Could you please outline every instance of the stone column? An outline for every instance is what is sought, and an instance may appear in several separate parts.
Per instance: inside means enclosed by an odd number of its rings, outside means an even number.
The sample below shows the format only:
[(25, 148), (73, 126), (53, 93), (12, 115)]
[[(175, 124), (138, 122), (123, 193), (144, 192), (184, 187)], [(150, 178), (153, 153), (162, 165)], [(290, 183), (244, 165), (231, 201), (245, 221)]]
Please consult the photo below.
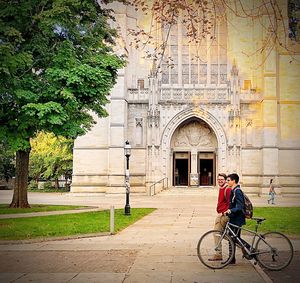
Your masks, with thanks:
[[(109, 174), (107, 193), (121, 193), (125, 192), (124, 183), (125, 162), (124, 151), (124, 144), (127, 137), (125, 133), (127, 125), (127, 110), (126, 92), (125, 73), (124, 69), (123, 72), (119, 72), (118, 82), (111, 94), (110, 113), (110, 126), (109, 137), (110, 143), (108, 155), (108, 176)], [(128, 140), (132, 144), (133, 141)], [(133, 150), (131, 154), (134, 154)]]
[(191, 151), (191, 164), (190, 181), (190, 185), (193, 186), (198, 186), (199, 184), (199, 178), (197, 170), (198, 166), (198, 157), (197, 155), (198, 153), (196, 148), (192, 148)]
[(148, 123), (147, 124), (147, 149), (148, 157), (147, 161), (148, 163), (146, 177), (146, 185), (148, 191), (149, 187), (155, 182), (159, 181), (162, 177), (160, 167), (161, 166), (160, 159), (160, 137), (159, 133), (160, 127), (160, 111), (158, 103), (159, 87), (158, 79), (157, 74), (156, 62), (154, 60), (152, 67), (150, 71), (149, 80), (149, 86), (150, 90), (149, 97), (149, 106), (147, 116)]
[[(263, 139), (262, 160), (263, 164), (262, 169), (262, 186), (261, 193), (267, 193), (269, 186), (269, 180), (277, 176), (279, 172), (278, 171), (278, 142), (277, 138), (278, 136), (278, 132), (277, 93), (278, 89), (277, 80), (277, 56), (275, 51), (272, 51), (268, 56), (265, 62), (264, 69), (264, 77), (263, 81), (264, 85), (264, 94), (262, 105), (263, 127)], [(280, 180), (274, 180), (276, 184)], [(265, 56), (269, 53), (267, 49)]]

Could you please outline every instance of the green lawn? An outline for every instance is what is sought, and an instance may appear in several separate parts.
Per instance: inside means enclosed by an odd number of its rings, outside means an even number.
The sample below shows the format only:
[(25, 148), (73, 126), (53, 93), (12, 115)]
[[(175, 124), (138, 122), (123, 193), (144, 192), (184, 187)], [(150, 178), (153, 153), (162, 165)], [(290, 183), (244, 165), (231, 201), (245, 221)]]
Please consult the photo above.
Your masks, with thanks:
[(49, 205), (35, 204), (29, 205), (32, 207), (30, 208), (23, 209), (21, 208), (11, 208), (7, 207), (10, 205), (6, 204), (0, 204), (0, 214), (10, 214), (23, 213), (38, 212), (55, 211), (66, 210), (70, 210), (82, 208), (85, 206), (80, 206), (62, 205)]
[[(266, 218), (259, 227), (258, 231), (263, 232), (274, 231), (281, 232), (288, 235), (300, 235), (300, 207), (254, 207), (254, 217), (262, 217)], [(246, 228), (254, 229), (256, 221), (251, 220), (247, 220)]]
[[(109, 232), (110, 226), (109, 222), (110, 216), (109, 210), (97, 212), (88, 212), (75, 214), (57, 215), (34, 217), (25, 218), (3, 219), (0, 220), (0, 240), (15, 240), (40, 238), (75, 235), (104, 232)], [(131, 216), (124, 216), (124, 209), (119, 209), (115, 210), (115, 232), (119, 231), (123, 229), (155, 210), (151, 208), (131, 208)]]

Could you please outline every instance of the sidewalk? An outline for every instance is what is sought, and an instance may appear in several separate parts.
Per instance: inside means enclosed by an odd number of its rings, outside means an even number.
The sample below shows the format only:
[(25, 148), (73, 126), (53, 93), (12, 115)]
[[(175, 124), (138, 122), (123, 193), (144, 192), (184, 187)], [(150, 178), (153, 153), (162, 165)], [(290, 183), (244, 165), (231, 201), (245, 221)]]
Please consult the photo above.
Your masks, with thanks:
[[(203, 191), (196, 194), (179, 195), (168, 192), (152, 197), (131, 195), (131, 207), (157, 207), (157, 210), (114, 236), (108, 236), (59, 241), (53, 241), (30, 244), (0, 245), (0, 282), (75, 282), (172, 282), (265, 282), (249, 261), (241, 258), (241, 253), (237, 254), (237, 265), (227, 267), (222, 270), (210, 270), (202, 265), (196, 255), (196, 248), (198, 240), (203, 233), (212, 228), (215, 216), (216, 191)], [(93, 205), (97, 205), (101, 208), (107, 208), (111, 205), (118, 207), (124, 207), (125, 196), (74, 197), (67, 195), (56, 196), (57, 203)], [(42, 194), (29, 194), (30, 203), (54, 203), (55, 196)], [(259, 198), (251, 198), (257, 206), (263, 201)], [(299, 240), (293, 240), (294, 248), (299, 250)], [(0, 194), (2, 200), (9, 196)], [(286, 205), (290, 201), (286, 199)], [(291, 198), (291, 202), (296, 200)]]
[(86, 207), (88, 208), (84, 208), (69, 210), (54, 211), (36, 212), (22, 213), (10, 214), (0, 214), (0, 219), (19, 218), (24, 218), (38, 216), (58, 215), (67, 214), (73, 214), (87, 212), (99, 211), (103, 209), (101, 209), (97, 207)]
[(272, 282), (277, 283), (287, 282), (290, 283), (296, 283), (300, 282), (300, 272), (299, 268), (300, 264), (300, 254), (299, 250), (294, 253), (294, 257), (292, 261), (289, 266), (285, 269), (281, 271), (273, 271), (265, 270), (264, 268), (264, 271), (272, 281)]

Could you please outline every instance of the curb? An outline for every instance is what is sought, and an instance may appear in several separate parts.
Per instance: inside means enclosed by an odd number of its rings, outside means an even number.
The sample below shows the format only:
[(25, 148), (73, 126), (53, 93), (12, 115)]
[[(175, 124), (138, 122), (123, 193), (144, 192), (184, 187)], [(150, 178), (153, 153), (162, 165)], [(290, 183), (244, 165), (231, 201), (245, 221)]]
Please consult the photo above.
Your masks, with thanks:
[(103, 232), (101, 233), (85, 234), (79, 235), (67, 236), (48, 238), (41, 238), (25, 240), (9, 240), (5, 241), (5, 240), (0, 241), (0, 245), (7, 245), (26, 244), (37, 243), (55, 241), (69, 240), (85, 238), (98, 237), (114, 235), (109, 232)]
[(252, 261), (250, 261), (253, 267), (261, 277), (264, 281), (264, 282), (269, 283), (273, 283), (273, 282), (270, 278), (263, 270), (259, 265), (257, 262), (256, 264)]

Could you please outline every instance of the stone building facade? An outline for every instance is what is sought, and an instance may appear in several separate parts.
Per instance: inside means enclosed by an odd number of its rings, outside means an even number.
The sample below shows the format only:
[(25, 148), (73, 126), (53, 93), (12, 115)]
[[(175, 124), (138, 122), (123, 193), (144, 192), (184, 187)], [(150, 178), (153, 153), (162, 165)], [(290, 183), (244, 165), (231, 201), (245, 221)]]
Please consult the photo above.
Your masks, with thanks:
[[(254, 52), (263, 41), (265, 31), (261, 23), (246, 19), (236, 19), (228, 10), (228, 22), (219, 23), (217, 27), (217, 38), (215, 42), (206, 39), (202, 46), (193, 46), (184, 35), (183, 27), (180, 20), (171, 33), (166, 52), (173, 60), (172, 68), (166, 64), (161, 64), (161, 72), (156, 72), (157, 65), (143, 57), (143, 53), (130, 46), (130, 39), (127, 35), (128, 28), (134, 29), (138, 25), (148, 26), (149, 22), (140, 16), (134, 9), (118, 3), (112, 4), (117, 20), (115, 24), (123, 36), (119, 43), (128, 49), (128, 64), (119, 74), (118, 80), (110, 96), (110, 104), (106, 106), (110, 116), (106, 118), (95, 117), (97, 123), (90, 132), (76, 140), (74, 148), (74, 159), (73, 176), (71, 192), (78, 193), (124, 193), (124, 178), (125, 168), (124, 143), (127, 139), (132, 147), (130, 162), (130, 176), (131, 192), (149, 193), (149, 187), (154, 183), (164, 178), (168, 178), (169, 186), (177, 186), (183, 189), (209, 187), (215, 187), (218, 172), (239, 173), (244, 191), (260, 194), (267, 193), (269, 181), (272, 177), (278, 191), (284, 194), (300, 193), (300, 126), (299, 41), (286, 38), (290, 48), (294, 53), (293, 60), (285, 49), (277, 47), (266, 49), (261, 52)], [(287, 1), (279, 1), (285, 18), (288, 18)], [(205, 60), (199, 59), (199, 51)]]

